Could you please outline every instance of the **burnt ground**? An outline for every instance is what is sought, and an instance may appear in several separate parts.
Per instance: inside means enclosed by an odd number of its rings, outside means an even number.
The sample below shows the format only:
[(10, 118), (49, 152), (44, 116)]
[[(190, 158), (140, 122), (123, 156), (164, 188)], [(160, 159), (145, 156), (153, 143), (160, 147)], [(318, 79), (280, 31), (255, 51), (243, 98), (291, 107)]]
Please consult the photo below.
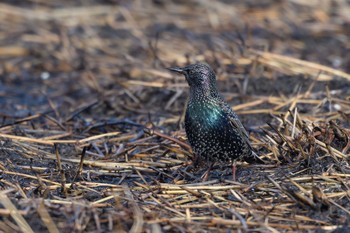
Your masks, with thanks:
[[(350, 223), (350, 169), (349, 165), (350, 129), (350, 56), (349, 50), (350, 6), (348, 1), (215, 1), (52, 1), (30, 0), (26, 1), (1, 1), (0, 6), (0, 190), (0, 231), (5, 232), (125, 232), (225, 232), (229, 231), (280, 232), (346, 232)], [(188, 89), (184, 78), (168, 72), (165, 68), (176, 65), (183, 65), (199, 61), (208, 62), (217, 73), (219, 89), (225, 98), (233, 107), (250, 133), (253, 146), (265, 163), (264, 165), (238, 163), (237, 179), (233, 182), (230, 165), (216, 164), (207, 181), (201, 181), (200, 177), (206, 169), (205, 161), (196, 166), (192, 165), (193, 155), (187, 143), (183, 127), (183, 115)]]

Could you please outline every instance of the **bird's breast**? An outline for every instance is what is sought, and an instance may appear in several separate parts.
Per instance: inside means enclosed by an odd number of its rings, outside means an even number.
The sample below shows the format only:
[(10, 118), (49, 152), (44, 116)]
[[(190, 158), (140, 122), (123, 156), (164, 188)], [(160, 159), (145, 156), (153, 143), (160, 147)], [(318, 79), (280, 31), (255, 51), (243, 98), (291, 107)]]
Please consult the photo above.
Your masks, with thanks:
[(219, 129), (226, 125), (228, 121), (227, 118), (226, 114), (223, 112), (221, 108), (212, 104), (207, 104), (204, 103), (200, 104), (189, 104), (189, 105), (186, 112), (185, 120), (186, 128), (189, 127), (193, 129), (193, 130), (197, 130), (201, 131)]

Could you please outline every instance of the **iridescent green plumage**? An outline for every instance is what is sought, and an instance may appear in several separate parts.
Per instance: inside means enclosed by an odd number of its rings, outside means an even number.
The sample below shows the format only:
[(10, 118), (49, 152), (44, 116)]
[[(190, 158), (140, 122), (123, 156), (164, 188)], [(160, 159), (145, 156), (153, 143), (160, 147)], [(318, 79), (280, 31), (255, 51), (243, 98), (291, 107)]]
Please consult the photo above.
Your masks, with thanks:
[(184, 74), (190, 87), (190, 96), (186, 112), (185, 121), (185, 128), (188, 139), (193, 150), (196, 154), (211, 162), (220, 161), (233, 161), (239, 158), (242, 158), (248, 161), (255, 160), (255, 154), (252, 149), (247, 132), (246, 131), (236, 115), (228, 104), (223, 99), (219, 94), (216, 85), (216, 77), (214, 72), (208, 65), (199, 63), (180, 68), (178, 67), (170, 68), (170, 70)]

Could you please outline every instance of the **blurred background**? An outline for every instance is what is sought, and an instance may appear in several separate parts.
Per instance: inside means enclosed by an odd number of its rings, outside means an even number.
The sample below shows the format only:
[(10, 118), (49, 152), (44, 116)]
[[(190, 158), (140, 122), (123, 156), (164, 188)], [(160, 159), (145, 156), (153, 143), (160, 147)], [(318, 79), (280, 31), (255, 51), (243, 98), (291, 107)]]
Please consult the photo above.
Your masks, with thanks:
[[(1, 0), (0, 5), (0, 156), (1, 211), (0, 232), (31, 232), (31, 226), (34, 231), (67, 232), (102, 232), (115, 230), (119, 232), (196, 232), (259, 231), (263, 232), (304, 231), (329, 232), (349, 223), (349, 168), (350, 82), (350, 0), (220, 0), (216, 1), (204, 0), (134, 0)], [(220, 91), (239, 116), (249, 133), (254, 149), (268, 164), (238, 166), (237, 180), (232, 181), (231, 166), (228, 173), (221, 168), (214, 170), (208, 183), (198, 181), (203, 173), (189, 170), (192, 156), (187, 145), (182, 121), (189, 88), (184, 77), (168, 72), (167, 67), (188, 65), (195, 62), (207, 62), (216, 72)]]
[[(82, 113), (89, 113), (78, 119), (84, 124), (113, 116), (132, 118), (140, 122), (149, 121), (149, 116), (160, 125), (177, 123), (183, 110), (187, 92), (185, 79), (165, 71), (166, 67), (204, 61), (210, 64), (218, 74), (219, 86), (226, 99), (233, 105), (271, 95), (290, 95), (308, 87), (320, 73), (319, 69), (305, 70), (300, 64), (278, 65), (279, 58), (260, 58), (256, 51), (272, 53), (304, 60), (349, 72), (350, 50), (350, 6), (347, 0), (318, 0), (302, 1), (298, 0), (228, 1), (162, 1), (158, 0), (112, 1), (56, 1), (28, 0), (24, 1), (0, 1), (0, 113), (6, 123), (31, 115), (53, 111), (61, 121), (69, 119), (78, 109), (86, 108)], [(335, 80), (332, 74), (315, 86), (320, 92), (327, 85), (331, 88), (344, 88), (344, 79)], [(270, 117), (263, 114), (251, 122), (242, 115), (244, 122), (254, 126), (268, 121)], [(260, 109), (271, 107), (267, 102), (251, 107)]]

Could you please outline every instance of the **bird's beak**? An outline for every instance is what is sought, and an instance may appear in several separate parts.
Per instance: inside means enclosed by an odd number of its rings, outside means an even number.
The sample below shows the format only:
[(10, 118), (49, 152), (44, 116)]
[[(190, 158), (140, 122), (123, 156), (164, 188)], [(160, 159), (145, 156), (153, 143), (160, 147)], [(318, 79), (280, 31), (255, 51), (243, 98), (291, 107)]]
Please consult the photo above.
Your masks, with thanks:
[(185, 74), (185, 70), (184, 72), (183, 68), (177, 67), (171, 67), (166, 69), (168, 69), (168, 70), (179, 73), (184, 74)]

